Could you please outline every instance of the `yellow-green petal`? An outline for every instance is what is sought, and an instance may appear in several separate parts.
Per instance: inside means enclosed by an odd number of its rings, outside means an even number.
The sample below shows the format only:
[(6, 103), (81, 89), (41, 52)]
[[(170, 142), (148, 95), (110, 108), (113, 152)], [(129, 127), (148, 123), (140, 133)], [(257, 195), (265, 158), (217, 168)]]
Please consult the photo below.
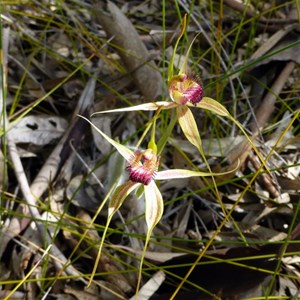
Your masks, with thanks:
[(199, 149), (200, 147), (201, 149), (201, 140), (195, 120), (193, 115), (190, 109), (185, 105), (179, 105), (176, 110), (177, 110), (177, 115), (178, 121), (183, 132), (185, 136), (191, 144), (192, 144)]
[(156, 177), (155, 175), (155, 180), (159, 180), (178, 179), (186, 178), (195, 177), (216, 176), (225, 175), (233, 172), (237, 170), (238, 164), (235, 169), (225, 172), (220, 173), (206, 172), (196, 171), (181, 169), (175, 169), (165, 170), (157, 172)]
[(228, 111), (222, 104), (215, 100), (211, 98), (207, 97), (203, 97), (201, 101), (198, 103), (197, 103), (196, 107), (208, 110), (213, 112), (219, 115), (224, 116), (229, 116), (229, 112)]
[(109, 202), (108, 215), (109, 217), (113, 215), (121, 206), (124, 201), (130, 193), (140, 185), (142, 184), (131, 181), (128, 181), (118, 187), (116, 189), (113, 195), (112, 196), (110, 203)]

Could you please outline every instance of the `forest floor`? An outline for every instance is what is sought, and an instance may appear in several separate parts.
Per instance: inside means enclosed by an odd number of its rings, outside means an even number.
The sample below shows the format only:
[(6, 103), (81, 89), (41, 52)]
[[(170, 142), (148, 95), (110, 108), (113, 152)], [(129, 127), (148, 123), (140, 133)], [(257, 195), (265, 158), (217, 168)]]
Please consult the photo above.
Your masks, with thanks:
[(2, 0), (0, 6), (1, 127), (0, 178), (1, 187), (0, 214), (0, 299), (140, 299), (300, 299), (300, 115), (300, 1), (241, 1), (237, 0), (209, 1), (155, 0), (133, 1), (90, 1)]

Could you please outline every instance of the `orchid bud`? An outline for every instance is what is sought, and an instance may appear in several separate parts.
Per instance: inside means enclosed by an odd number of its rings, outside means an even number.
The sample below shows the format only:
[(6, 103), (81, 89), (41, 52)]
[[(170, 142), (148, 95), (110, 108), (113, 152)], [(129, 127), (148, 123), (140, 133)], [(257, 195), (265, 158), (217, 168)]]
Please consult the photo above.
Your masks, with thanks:
[(177, 103), (181, 105), (185, 105), (188, 101), (194, 105), (198, 105), (196, 104), (199, 103), (203, 97), (203, 90), (202, 86), (199, 82), (195, 76), (190, 76), (184, 73), (180, 74), (172, 77), (169, 83), (169, 93), (172, 100)]

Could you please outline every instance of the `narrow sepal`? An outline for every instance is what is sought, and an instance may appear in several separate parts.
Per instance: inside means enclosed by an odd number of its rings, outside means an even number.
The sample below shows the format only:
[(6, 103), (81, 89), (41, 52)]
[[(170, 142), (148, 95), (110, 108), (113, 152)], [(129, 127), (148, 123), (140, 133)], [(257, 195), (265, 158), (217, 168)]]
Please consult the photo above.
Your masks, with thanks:
[(220, 176), (228, 174), (233, 172), (237, 170), (237, 169), (239, 165), (238, 163), (235, 169), (224, 172), (217, 173), (211, 172), (206, 172), (196, 171), (181, 169), (173, 169), (161, 171), (157, 172), (155, 179), (155, 180), (159, 180), (178, 179), (194, 177), (199, 177), (216, 176)]
[(178, 121), (183, 132), (185, 136), (191, 144), (193, 144), (196, 148), (200, 148), (201, 146), (201, 140), (195, 120), (193, 115), (191, 111), (187, 106), (181, 105), (177, 107), (177, 113)]
[(129, 107), (116, 109), (103, 111), (96, 112), (91, 115), (94, 116), (98, 114), (111, 113), (129, 112), (132, 111), (154, 111), (160, 109), (164, 110), (176, 107), (176, 104), (172, 102), (168, 101), (160, 101), (156, 102), (151, 102)]
[(196, 104), (196, 107), (208, 110), (222, 116), (229, 116), (229, 113), (227, 109), (221, 104), (215, 100), (211, 98), (207, 97), (203, 97), (201, 101), (200, 102)]
[(90, 126), (93, 126), (97, 132), (98, 132), (120, 153), (127, 162), (129, 162), (132, 157), (134, 156), (134, 152), (129, 149), (128, 148), (112, 139), (104, 133), (98, 128), (90, 121), (86, 118), (82, 116), (78, 116), (84, 119), (92, 125)]

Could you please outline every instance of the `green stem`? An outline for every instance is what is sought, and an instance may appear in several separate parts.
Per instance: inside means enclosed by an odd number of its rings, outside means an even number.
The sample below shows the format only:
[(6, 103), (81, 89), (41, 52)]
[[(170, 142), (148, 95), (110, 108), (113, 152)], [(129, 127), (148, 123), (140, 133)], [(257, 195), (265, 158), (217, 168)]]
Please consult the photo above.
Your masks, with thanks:
[(158, 110), (156, 111), (152, 121), (152, 129), (151, 136), (150, 140), (148, 144), (148, 149), (152, 149), (156, 155), (157, 153), (157, 146), (155, 141), (156, 125), (156, 121), (160, 113), (161, 109), (162, 108), (158, 108)]
[(177, 120), (174, 109), (173, 111), (172, 109), (171, 115), (170, 122), (167, 128), (164, 132), (162, 136), (158, 142), (157, 145), (158, 150), (158, 154), (161, 154), (167, 142), (170, 137), (174, 127), (175, 127), (175, 124), (177, 124)]
[(181, 30), (179, 34), (178, 38), (175, 44), (174, 49), (172, 54), (171, 59), (169, 63), (168, 74), (168, 84), (170, 81), (173, 76), (174, 66), (174, 61), (176, 52), (179, 42), (183, 35), (186, 29), (186, 21), (187, 15), (185, 14), (183, 18)]

